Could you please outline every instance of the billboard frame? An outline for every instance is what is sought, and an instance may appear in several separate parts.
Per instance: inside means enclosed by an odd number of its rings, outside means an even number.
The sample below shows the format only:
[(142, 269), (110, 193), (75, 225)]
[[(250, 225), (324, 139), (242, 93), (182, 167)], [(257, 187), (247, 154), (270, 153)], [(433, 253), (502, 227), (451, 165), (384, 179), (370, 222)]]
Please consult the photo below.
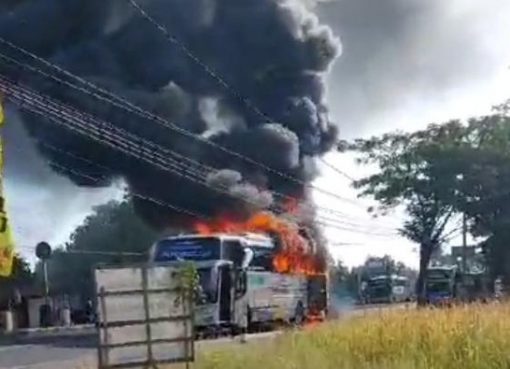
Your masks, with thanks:
[[(193, 302), (192, 295), (185, 292), (183, 288), (178, 287), (172, 288), (148, 288), (148, 269), (168, 266), (161, 263), (154, 264), (134, 264), (123, 266), (112, 266), (102, 265), (94, 267), (94, 277), (96, 296), (96, 308), (103, 313), (98, 315), (99, 320), (96, 325), (98, 342), (97, 347), (98, 369), (148, 368), (157, 368), (161, 365), (185, 363), (187, 368), (190, 362), (194, 362), (195, 354), (194, 339), (195, 335), (194, 326)], [(125, 296), (141, 296), (143, 301), (143, 319), (109, 322), (108, 313), (106, 301), (108, 297)], [(142, 288), (136, 288), (118, 291), (109, 291), (103, 286), (98, 286), (97, 271), (114, 270), (119, 269), (139, 269), (141, 273)], [(150, 317), (150, 310), (151, 296), (162, 293), (171, 293), (176, 295), (184, 309), (187, 313), (173, 316), (157, 317)], [(142, 340), (119, 343), (110, 343), (108, 332), (111, 328), (131, 327), (144, 324), (146, 339)], [(189, 332), (189, 336), (165, 339), (165, 338), (153, 339), (151, 323), (184, 322), (185, 333)], [(110, 364), (110, 349), (146, 346), (146, 360), (130, 361)], [(153, 344), (183, 343), (185, 356), (167, 359), (158, 359), (154, 357)], [(173, 266), (167, 268), (178, 270), (180, 268)], [(169, 299), (169, 308), (172, 303)]]

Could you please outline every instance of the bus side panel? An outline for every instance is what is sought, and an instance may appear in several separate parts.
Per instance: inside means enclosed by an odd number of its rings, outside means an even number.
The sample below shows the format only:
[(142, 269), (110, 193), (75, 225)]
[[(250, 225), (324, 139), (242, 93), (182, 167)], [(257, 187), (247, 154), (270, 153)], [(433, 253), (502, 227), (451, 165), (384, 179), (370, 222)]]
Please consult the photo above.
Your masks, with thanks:
[(251, 312), (251, 322), (266, 322), (276, 320), (289, 320), (293, 318), (295, 314), (297, 304), (300, 300), (306, 308), (307, 283), (305, 277), (266, 272), (248, 272), (248, 286), (247, 290), (249, 307)]

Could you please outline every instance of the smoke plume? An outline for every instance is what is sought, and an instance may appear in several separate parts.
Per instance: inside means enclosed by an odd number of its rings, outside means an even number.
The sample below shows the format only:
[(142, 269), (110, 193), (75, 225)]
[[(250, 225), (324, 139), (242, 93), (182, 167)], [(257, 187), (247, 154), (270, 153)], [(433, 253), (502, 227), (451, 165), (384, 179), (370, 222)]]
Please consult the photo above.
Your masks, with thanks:
[[(9, 6), (0, 15), (0, 36), (130, 100), (190, 131), (258, 161), (287, 175), (309, 183), (316, 175), (311, 159), (329, 150), (335, 141), (337, 130), (329, 118), (325, 100), (325, 77), (340, 50), (339, 42), (300, 1), (292, 0), (142, 0), (140, 4), (212, 69), (222, 76), (235, 91), (251, 100), (271, 121), (256, 113), (223, 87), (144, 19), (126, 1), (86, 0), (28, 0)], [(81, 186), (102, 187), (121, 176), (132, 191), (207, 216), (215, 215), (232, 208), (250, 212), (275, 205), (270, 190), (302, 199), (307, 195), (306, 187), (204, 144), (51, 81), (8, 64), (1, 64), (0, 71), (49, 95), (110, 122), (116, 126), (216, 169), (203, 178), (209, 186), (225, 190), (218, 192), (175, 174), (159, 170), (87, 138), (79, 136), (36, 116), (23, 114), (23, 123), (44, 157), (57, 165), (54, 169)], [(135, 197), (136, 208), (145, 220), (161, 228), (182, 220), (182, 213)], [(30, 60), (3, 47), (2, 51), (19, 60)], [(74, 169), (74, 174), (58, 170), (59, 166)], [(51, 148), (55, 147), (74, 154), (70, 156)], [(75, 156), (85, 158), (95, 164), (80, 159)]]

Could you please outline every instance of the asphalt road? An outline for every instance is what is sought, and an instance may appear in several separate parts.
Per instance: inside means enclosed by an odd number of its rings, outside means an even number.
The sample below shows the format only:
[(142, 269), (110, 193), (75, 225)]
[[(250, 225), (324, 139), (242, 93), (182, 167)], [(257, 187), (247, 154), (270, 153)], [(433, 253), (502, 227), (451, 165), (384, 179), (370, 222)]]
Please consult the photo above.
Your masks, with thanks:
[[(96, 368), (96, 360), (97, 354), (94, 338), (74, 337), (70, 336), (65, 338), (46, 339), (39, 342), (35, 342), (23, 344), (9, 345), (0, 346), (0, 369), (89, 369)], [(405, 308), (405, 305), (379, 306), (362, 306), (347, 310), (340, 310), (338, 313), (338, 318), (347, 318), (358, 315), (368, 314), (388, 309), (396, 309)], [(197, 350), (199, 351), (214, 345), (233, 344), (239, 344), (239, 339), (222, 338), (218, 340), (211, 340), (201, 341), (197, 343)], [(278, 332), (271, 332), (252, 335), (248, 335), (248, 343), (274, 336)]]
[[(64, 340), (59, 339), (52, 342), (48, 342), (36, 344), (26, 344), (18, 345), (0, 346), (0, 368), (5, 369), (91, 369), (97, 368), (97, 352), (95, 348), (95, 343), (93, 339), (75, 339), (69, 338)], [(216, 346), (241, 344), (240, 337), (233, 338), (222, 338), (214, 340), (198, 341), (196, 344), (196, 350), (199, 351)], [(261, 340), (272, 338), (280, 332), (268, 332), (246, 336), (248, 344)]]

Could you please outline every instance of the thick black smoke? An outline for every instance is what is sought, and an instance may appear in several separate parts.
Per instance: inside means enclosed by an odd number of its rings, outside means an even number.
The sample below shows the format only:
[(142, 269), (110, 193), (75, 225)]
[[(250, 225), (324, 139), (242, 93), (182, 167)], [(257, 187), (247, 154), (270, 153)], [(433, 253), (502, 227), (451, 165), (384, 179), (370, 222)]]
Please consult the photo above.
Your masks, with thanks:
[[(268, 121), (243, 104), (188, 58), (178, 47), (171, 45), (159, 31), (145, 20), (125, 0), (25, 0), (0, 15), (0, 36), (98, 84), (102, 85), (185, 128), (291, 176), (309, 183), (316, 174), (310, 159), (327, 151), (336, 140), (336, 126), (330, 122), (325, 101), (325, 75), (339, 52), (339, 44), (328, 28), (319, 25), (316, 17), (294, 0), (143, 0), (140, 4), (242, 95), (246, 96), (272, 120)], [(209, 185), (227, 189), (228, 195), (219, 193), (174, 174), (164, 172), (86, 138), (78, 136), (38, 117), (25, 115), (24, 123), (43, 155), (53, 162), (86, 175), (67, 174), (75, 183), (85, 186), (106, 186), (116, 177), (124, 177), (131, 190), (201, 214), (213, 215), (233, 208), (247, 210), (269, 207), (274, 201), (268, 190), (278, 191), (299, 198), (306, 196), (306, 187), (199, 142), (137, 117), (103, 102), (7, 64), (1, 64), (1, 72), (18, 79), (47, 94), (89, 112), (137, 135), (218, 169), (217, 173), (209, 173), (205, 179)], [(168, 209), (136, 198), (137, 207), (144, 218), (158, 227), (183, 217)], [(57, 147), (92, 161), (97, 165), (54, 151), (51, 147)], [(0, 50), (20, 60), (29, 60), (3, 46)]]

